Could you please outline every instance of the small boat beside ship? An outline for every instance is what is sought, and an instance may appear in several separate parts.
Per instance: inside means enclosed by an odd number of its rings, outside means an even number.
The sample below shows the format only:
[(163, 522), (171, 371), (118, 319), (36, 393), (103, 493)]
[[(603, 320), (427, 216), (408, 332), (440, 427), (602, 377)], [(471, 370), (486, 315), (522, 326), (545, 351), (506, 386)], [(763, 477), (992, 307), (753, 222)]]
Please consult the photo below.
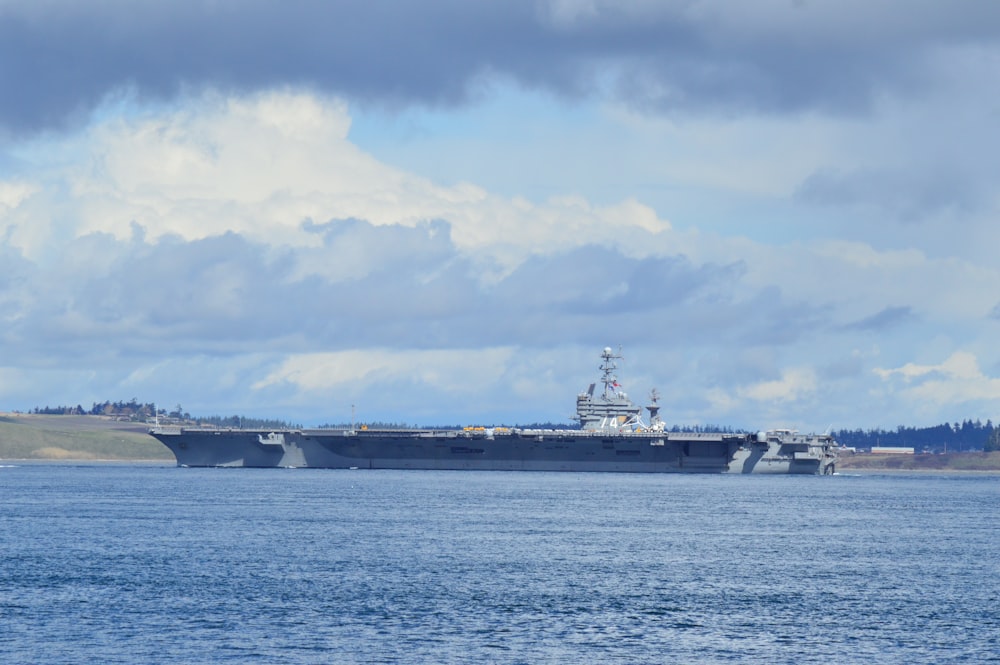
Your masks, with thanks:
[(673, 473), (722, 473), (831, 474), (835, 471), (839, 446), (828, 434), (802, 434), (790, 429), (776, 429), (754, 433), (695, 432), (668, 432), (660, 416), (655, 392), (648, 409), (649, 423), (642, 420), (642, 410), (622, 392), (615, 373), (620, 355), (605, 347), (601, 356), (603, 390), (597, 393), (595, 383), (577, 397), (577, 429), (538, 429), (494, 427), (469, 427), (462, 429), (436, 429), (342, 428), (266, 430), (166, 426), (154, 426), (149, 432), (172, 451), (181, 467), (300, 467), (317, 468), (563, 471)]

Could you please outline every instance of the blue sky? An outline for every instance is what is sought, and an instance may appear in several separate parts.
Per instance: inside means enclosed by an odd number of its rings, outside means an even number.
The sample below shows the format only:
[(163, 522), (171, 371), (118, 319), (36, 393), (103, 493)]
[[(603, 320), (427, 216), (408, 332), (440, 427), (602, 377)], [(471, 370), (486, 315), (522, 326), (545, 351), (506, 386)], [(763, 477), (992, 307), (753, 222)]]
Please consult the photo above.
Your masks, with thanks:
[(197, 412), (281, 417), (309, 424), (348, 421), (354, 404), (360, 419), (427, 424), (569, 420), (577, 394), (595, 379), (602, 347), (623, 347), (622, 384), (640, 402), (657, 387), (668, 422), (759, 428), (893, 427), (995, 417), (1000, 399), (1000, 215), (1000, 8), (981, 2), (632, 2), (299, 2), (0, 2), (0, 227), (0, 410), (135, 398)]

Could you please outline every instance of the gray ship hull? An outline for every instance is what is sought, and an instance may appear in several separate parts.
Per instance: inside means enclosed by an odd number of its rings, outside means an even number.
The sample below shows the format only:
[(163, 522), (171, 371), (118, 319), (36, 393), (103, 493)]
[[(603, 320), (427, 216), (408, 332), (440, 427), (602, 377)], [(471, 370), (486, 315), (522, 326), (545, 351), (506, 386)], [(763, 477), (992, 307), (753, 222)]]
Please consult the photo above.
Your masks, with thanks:
[(277, 431), (158, 427), (149, 432), (172, 451), (181, 467), (268, 467), (543, 471), (675, 473), (735, 473), (830, 474), (835, 468), (837, 445), (829, 436), (806, 436), (784, 430), (755, 435), (667, 433), (646, 431), (600, 432), (581, 430), (329, 430), (295, 430)]

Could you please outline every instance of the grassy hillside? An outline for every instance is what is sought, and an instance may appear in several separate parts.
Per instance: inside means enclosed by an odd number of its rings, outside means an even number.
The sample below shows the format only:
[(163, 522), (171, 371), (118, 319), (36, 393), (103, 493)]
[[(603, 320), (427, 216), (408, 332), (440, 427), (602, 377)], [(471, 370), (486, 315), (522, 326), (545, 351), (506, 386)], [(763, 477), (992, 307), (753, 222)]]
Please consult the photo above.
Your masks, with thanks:
[(870, 454), (842, 456), (837, 465), (838, 469), (896, 470), (961, 471), (1000, 471), (1000, 452), (964, 452), (947, 454), (887, 455), (874, 455)]
[(0, 459), (77, 460), (154, 460), (173, 461), (174, 457), (167, 448), (146, 433), (146, 426), (141, 424), (116, 422), (99, 416), (52, 416), (13, 414), (0, 414)]

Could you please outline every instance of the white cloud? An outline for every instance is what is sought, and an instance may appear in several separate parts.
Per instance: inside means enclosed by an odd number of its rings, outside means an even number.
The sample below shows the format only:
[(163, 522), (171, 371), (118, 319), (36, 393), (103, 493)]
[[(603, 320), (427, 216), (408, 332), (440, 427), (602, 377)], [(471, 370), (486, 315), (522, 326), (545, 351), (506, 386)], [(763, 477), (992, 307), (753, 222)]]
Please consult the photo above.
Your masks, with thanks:
[(407, 382), (448, 393), (465, 393), (469, 391), (482, 391), (484, 387), (494, 383), (506, 370), (514, 350), (507, 348), (490, 348), (471, 350), (409, 350), (371, 349), (326, 353), (297, 354), (287, 358), (266, 377), (252, 385), (254, 391), (285, 384), (303, 392), (324, 392), (334, 389), (357, 392), (379, 382)]
[[(532, 417), (568, 416), (581, 372), (593, 362), (589, 351), (611, 344), (643, 349), (644, 383), (662, 387), (679, 422), (726, 422), (746, 427), (813, 418), (848, 425), (911, 421), (912, 405), (929, 400), (988, 400), (996, 384), (977, 369), (1000, 361), (992, 350), (996, 321), (988, 317), (1000, 292), (1000, 269), (906, 243), (879, 244), (818, 221), (812, 239), (775, 233), (773, 239), (699, 230), (697, 218), (667, 222), (668, 203), (655, 208), (638, 195), (607, 199), (578, 188), (537, 198), (499, 196), (482, 183), (441, 184), (375, 158), (351, 142), (349, 110), (338, 100), (286, 91), (237, 98), (207, 94), (180, 106), (101, 116), (84, 132), (17, 148), (35, 154), (0, 186), (0, 303), (3, 309), (0, 353), (14, 373), (25, 367), (60, 367), (38, 377), (28, 396), (47, 402), (85, 399), (152, 398), (202, 405), (295, 411), (302, 419), (322, 417), (331, 401), (344, 396), (421, 412), (433, 422), (450, 409), (534, 409)], [(801, 162), (760, 174), (744, 188), (706, 171), (692, 180), (717, 192), (773, 196), (790, 188), (822, 137), (801, 152)], [(906, 364), (915, 357), (945, 357), (958, 349), (977, 349), (973, 365), (959, 355), (938, 367)], [(751, 127), (728, 127), (747, 142), (737, 170), (753, 165)], [(744, 226), (768, 224), (757, 209), (738, 221)], [(679, 172), (687, 156), (664, 158)], [(876, 347), (882, 351), (857, 358), (854, 349)], [(790, 139), (781, 155), (796, 153)], [(877, 395), (859, 406), (858, 395)]]
[[(630, 254), (645, 254), (643, 236), (669, 231), (671, 226), (650, 208), (630, 198), (614, 205), (596, 206), (579, 197), (553, 198), (542, 203), (496, 197), (469, 182), (444, 187), (376, 161), (346, 139), (351, 120), (343, 103), (304, 93), (273, 92), (246, 98), (224, 98), (209, 93), (180, 109), (102, 120), (75, 143), (73, 155), (43, 170), (44, 181), (0, 189), (0, 202), (20, 203), (32, 195), (34, 207), (0, 217), (0, 231), (6, 225), (13, 245), (35, 259), (57, 242), (97, 231), (127, 240), (138, 224), (150, 242), (171, 234), (190, 241), (231, 231), (275, 246), (318, 247), (318, 236), (303, 229), (303, 222), (323, 223), (332, 219), (360, 219), (376, 225), (399, 224), (410, 226), (429, 220), (447, 219), (455, 246), (471, 255), (487, 269), (511, 270), (530, 255), (551, 253), (589, 242), (627, 248)], [(302, 270), (327, 275), (345, 272), (313, 261)]]
[(939, 365), (923, 365), (909, 363), (897, 368), (877, 368), (873, 371), (884, 381), (888, 382), (899, 377), (903, 382), (902, 392), (920, 403), (932, 404), (936, 406), (955, 405), (980, 400), (1000, 400), (1000, 379), (989, 377), (982, 372), (977, 357), (972, 353), (965, 351), (957, 351)]
[(10, 210), (18, 207), (26, 199), (37, 192), (37, 187), (27, 183), (21, 182), (6, 182), (0, 181), (0, 213), (8, 212)]
[(761, 382), (739, 388), (737, 392), (740, 397), (756, 401), (765, 402), (777, 401), (786, 402), (792, 402), (815, 392), (818, 383), (815, 371), (808, 367), (785, 369), (780, 379)]

